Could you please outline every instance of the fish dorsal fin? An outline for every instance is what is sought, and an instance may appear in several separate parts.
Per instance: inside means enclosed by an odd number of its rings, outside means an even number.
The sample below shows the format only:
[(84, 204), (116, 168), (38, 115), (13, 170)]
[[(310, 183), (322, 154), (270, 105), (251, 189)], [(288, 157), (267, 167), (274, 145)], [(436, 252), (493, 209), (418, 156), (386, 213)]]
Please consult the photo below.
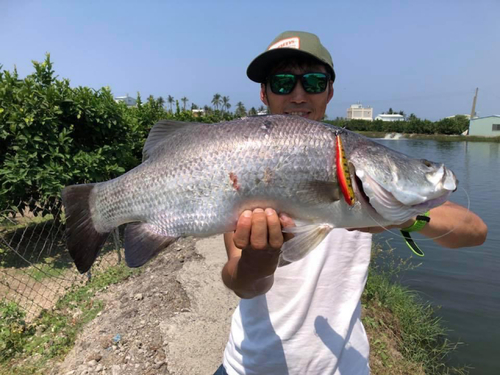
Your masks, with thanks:
[(154, 125), (149, 134), (146, 140), (143, 150), (143, 161), (147, 160), (151, 154), (152, 150), (160, 143), (174, 133), (181, 129), (195, 125), (199, 125), (199, 123), (185, 122), (180, 121), (164, 120), (160, 120)]

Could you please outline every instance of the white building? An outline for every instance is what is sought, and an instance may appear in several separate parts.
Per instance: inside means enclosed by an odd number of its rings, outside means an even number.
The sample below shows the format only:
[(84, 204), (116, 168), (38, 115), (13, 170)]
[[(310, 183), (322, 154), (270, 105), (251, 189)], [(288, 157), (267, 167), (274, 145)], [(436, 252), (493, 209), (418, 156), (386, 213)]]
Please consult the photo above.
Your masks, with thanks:
[(347, 119), (358, 119), (362, 120), (373, 121), (373, 108), (371, 107), (364, 107), (360, 104), (353, 104), (347, 110)]
[(128, 106), (135, 106), (136, 104), (136, 99), (135, 99), (127, 95), (125, 96), (114, 97), (115, 102), (123, 102)]
[(205, 116), (205, 110), (203, 109), (192, 109), (191, 111), (194, 117), (198, 117)]
[(397, 114), (379, 114), (375, 119), (375, 120), (390, 121), (404, 121), (405, 119), (403, 115)]
[(484, 136), (491, 137), (500, 136), (500, 115), (491, 115), (470, 120), (469, 130), (468, 134), (472, 136)]

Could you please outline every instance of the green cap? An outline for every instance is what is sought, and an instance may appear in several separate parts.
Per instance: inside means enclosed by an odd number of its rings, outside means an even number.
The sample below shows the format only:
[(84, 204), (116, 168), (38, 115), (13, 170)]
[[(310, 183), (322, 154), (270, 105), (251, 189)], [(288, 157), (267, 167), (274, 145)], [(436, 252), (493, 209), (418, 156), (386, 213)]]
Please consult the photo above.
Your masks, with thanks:
[(316, 59), (321, 63), (325, 64), (328, 72), (335, 81), (335, 73), (333, 67), (333, 62), (330, 54), (326, 48), (322, 45), (318, 37), (314, 34), (306, 32), (296, 31), (286, 31), (277, 36), (268, 47), (265, 52), (256, 57), (250, 64), (247, 69), (247, 75), (253, 82), (263, 83), (267, 78), (271, 69), (282, 60), (295, 57), (301, 55), (312, 57)]

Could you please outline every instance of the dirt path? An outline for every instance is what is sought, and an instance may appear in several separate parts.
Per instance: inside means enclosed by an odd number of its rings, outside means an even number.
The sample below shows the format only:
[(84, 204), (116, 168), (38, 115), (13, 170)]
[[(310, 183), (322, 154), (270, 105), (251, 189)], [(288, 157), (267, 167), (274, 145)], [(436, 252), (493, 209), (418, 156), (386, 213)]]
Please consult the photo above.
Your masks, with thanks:
[(219, 274), (226, 259), (222, 238), (219, 236), (201, 240), (184, 239), (173, 245), (171, 250), (159, 256), (147, 265), (143, 273), (119, 285), (111, 286), (96, 297), (106, 302), (106, 307), (95, 320), (91, 322), (79, 336), (73, 349), (62, 362), (53, 367), (51, 374), (73, 375), (88, 374), (137, 375), (141, 374), (200, 375), (212, 374), (221, 363), (223, 351), (228, 337), (231, 315), (239, 299), (223, 285)]

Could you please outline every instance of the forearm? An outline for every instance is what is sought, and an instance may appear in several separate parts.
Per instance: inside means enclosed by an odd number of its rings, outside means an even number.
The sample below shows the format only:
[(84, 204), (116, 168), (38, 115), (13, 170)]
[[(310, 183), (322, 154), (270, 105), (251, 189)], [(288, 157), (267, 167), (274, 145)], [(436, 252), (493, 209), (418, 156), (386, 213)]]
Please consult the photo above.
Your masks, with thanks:
[(274, 275), (279, 259), (279, 252), (272, 253), (264, 252), (255, 254), (255, 251), (251, 254), (243, 249), (241, 256), (237, 256), (230, 258), (223, 268), (222, 273), (222, 278), (225, 285), (241, 298), (248, 299), (265, 293), (270, 290), (274, 282)]
[(483, 221), (475, 214), (464, 207), (451, 202), (447, 202), (441, 206), (435, 208), (430, 211), (430, 222), (419, 232), (425, 236), (432, 239), (442, 246), (449, 248), (455, 248), (475, 246), (481, 245), (485, 241), (487, 233), (487, 227)]

